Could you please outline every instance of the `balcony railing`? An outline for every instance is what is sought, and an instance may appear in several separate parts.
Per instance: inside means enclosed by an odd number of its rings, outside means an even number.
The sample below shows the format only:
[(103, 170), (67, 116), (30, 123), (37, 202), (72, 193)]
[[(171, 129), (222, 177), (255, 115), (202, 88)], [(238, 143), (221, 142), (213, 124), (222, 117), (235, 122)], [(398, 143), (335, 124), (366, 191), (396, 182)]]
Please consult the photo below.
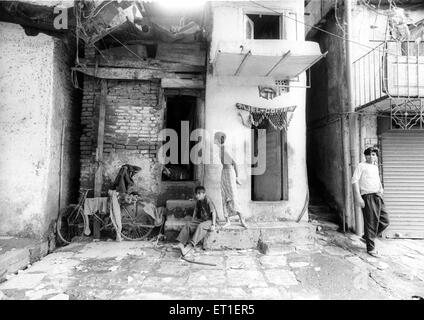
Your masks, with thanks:
[(353, 63), (354, 99), (355, 107), (363, 107), (389, 97), (400, 97), (415, 98), (424, 97), (424, 43), (418, 44), (414, 42), (402, 42), (388, 41), (381, 44), (358, 59)]

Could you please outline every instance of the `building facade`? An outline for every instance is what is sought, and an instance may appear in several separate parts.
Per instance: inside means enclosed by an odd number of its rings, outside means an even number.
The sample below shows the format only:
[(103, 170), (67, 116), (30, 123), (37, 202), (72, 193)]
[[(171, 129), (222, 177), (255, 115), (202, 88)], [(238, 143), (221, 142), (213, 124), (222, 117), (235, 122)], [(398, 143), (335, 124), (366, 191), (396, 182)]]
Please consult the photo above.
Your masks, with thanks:
[[(4, 179), (1, 233), (45, 237), (47, 229), (52, 229), (59, 209), (77, 200), (78, 189), (93, 189), (89, 196), (104, 196), (112, 186), (121, 166), (127, 163), (142, 168), (135, 178), (135, 191), (158, 206), (166, 206), (170, 200), (190, 206), (195, 185), (205, 185), (216, 204), (220, 219), (222, 214), (218, 149), (213, 142), (214, 132), (226, 132), (228, 149), (236, 161), (239, 169), (241, 185), (237, 190), (242, 210), (248, 221), (298, 221), (307, 219), (308, 183), (306, 168), (306, 151), (305, 94), (309, 83), (305, 71), (324, 56), (317, 43), (304, 40), (304, 0), (283, 1), (207, 1), (205, 5), (181, 10), (165, 8), (154, 2), (127, 1), (113, 2), (104, 7), (87, 1), (83, 7), (70, 4), (68, 29), (58, 30), (54, 25), (54, 7), (30, 3), (3, 4), (0, 18), (5, 27), (1, 30), (2, 69), (7, 77), (2, 79), (2, 119), (8, 119), (2, 141), (6, 156), (2, 158), (2, 170)], [(177, 160), (165, 164), (160, 158), (168, 142), (175, 138), (177, 142)], [(15, 165), (28, 176), (25, 181), (13, 180)], [(10, 72), (9, 65), (21, 65), (20, 73)], [(24, 129), (19, 125), (29, 119), (32, 124)], [(28, 89), (12, 87), (18, 81)], [(196, 146), (202, 146), (200, 153), (192, 152)], [(17, 192), (21, 200), (11, 200)], [(25, 70), (30, 70), (31, 77), (25, 77)], [(172, 129), (174, 133), (169, 134), (163, 129)], [(24, 32), (15, 22), (25, 26)], [(39, 21), (40, 11), (45, 19)], [(165, 157), (174, 157), (165, 152)]]
[[(311, 175), (326, 191), (328, 198), (332, 200), (339, 212), (339, 222), (344, 221), (347, 228), (355, 229), (361, 235), (361, 221), (356, 218), (352, 206), (350, 214), (346, 212), (346, 200), (350, 193), (343, 189), (350, 186), (348, 179), (352, 170), (358, 164), (351, 161), (346, 165), (345, 155), (354, 152), (360, 161), (364, 161), (363, 152), (369, 146), (380, 147), (380, 172), (385, 192), (385, 202), (391, 218), (391, 225), (385, 233), (386, 237), (424, 237), (423, 215), (424, 211), (424, 184), (423, 167), (424, 161), (423, 136), (423, 61), (422, 22), (424, 18), (424, 8), (421, 2), (412, 1), (396, 7), (389, 1), (369, 5), (352, 1), (351, 20), (352, 27), (350, 49), (348, 53), (342, 38), (346, 37), (344, 25), (346, 15), (343, 4), (335, 7), (335, 3), (326, 7), (318, 26), (333, 35), (311, 29), (308, 34), (308, 38), (319, 42), (322, 49), (329, 52), (326, 60), (318, 64), (312, 71), (312, 81), (317, 84), (309, 91), (308, 120), (308, 141), (309, 167)], [(349, 102), (347, 78), (346, 54), (350, 54), (352, 63), (351, 68), (352, 94)], [(346, 131), (355, 137), (347, 142), (342, 138)], [(317, 13), (312, 4), (305, 9)], [(351, 141), (356, 141), (358, 146), (355, 151)], [(344, 80), (341, 84), (338, 74), (342, 74)]]
[[(96, 145), (98, 138), (98, 118), (100, 102), (96, 104), (96, 95), (101, 94), (100, 81), (106, 83), (104, 100), (106, 104), (104, 131), (103, 160), (104, 166), (102, 191), (106, 191), (122, 164), (129, 163), (143, 168), (135, 181), (143, 197), (149, 197), (159, 206), (165, 205), (168, 200), (190, 200), (195, 185), (203, 184), (216, 203), (222, 219), (220, 182), (221, 168), (216, 147), (213, 143), (213, 133), (220, 131), (226, 133), (228, 147), (238, 163), (241, 185), (237, 190), (244, 215), (250, 220), (273, 221), (306, 219), (307, 196), (305, 103), (306, 83), (305, 70), (322, 57), (317, 43), (305, 42), (303, 22), (304, 1), (262, 1), (258, 4), (247, 2), (209, 2), (191, 16), (187, 23), (205, 30), (190, 39), (186, 32), (182, 39), (167, 38), (159, 32), (158, 25), (177, 24), (181, 16), (157, 9), (153, 4), (145, 4), (145, 21), (148, 31), (131, 41), (128, 26), (125, 35), (117, 30), (113, 31), (85, 51), (90, 69), (79, 68), (85, 74), (82, 116), (83, 134), (81, 138), (81, 186), (94, 186), (96, 170)], [(179, 137), (179, 162), (171, 166), (159, 162), (158, 154), (165, 143), (158, 134), (165, 128), (175, 129)], [(198, 154), (185, 163), (182, 143), (185, 133), (189, 136), (200, 128), (205, 155), (197, 162)], [(252, 176), (252, 151), (256, 147), (256, 157), (266, 154), (261, 174)], [(266, 117), (261, 126), (242, 122), (244, 115)], [(135, 75), (135, 67), (141, 67), (140, 60), (144, 60), (143, 67), (160, 72)], [(256, 135), (260, 127), (266, 134), (266, 143), (261, 146)], [(187, 151), (202, 140), (195, 140), (189, 143)], [(267, 89), (272, 91), (272, 98), (263, 94)], [(118, 58), (118, 50), (126, 55)], [(186, 129), (181, 125), (182, 120), (187, 123)], [(275, 118), (269, 117), (274, 112)], [(95, 71), (96, 58), (98, 63)]]
[[(239, 198), (243, 211), (248, 218), (258, 221), (278, 221), (287, 220), (296, 221), (307, 206), (306, 137), (305, 113), (306, 75), (304, 71), (322, 57), (317, 43), (304, 41), (304, 1), (262, 1), (260, 5), (250, 2), (216, 2), (211, 4), (211, 18), (213, 23), (209, 55), (210, 66), (206, 80), (206, 128), (209, 132), (221, 131), (227, 134), (228, 146), (233, 154), (238, 155), (239, 172), (241, 185), (238, 189)], [(219, 161), (206, 167), (205, 184), (220, 205), (220, 166)], [(261, 124), (243, 123), (243, 112), (255, 118), (265, 117)], [(265, 88), (280, 90), (272, 99), (261, 94)], [(265, 143), (261, 145), (261, 140), (256, 136), (261, 129), (265, 131)], [(247, 107), (242, 111), (236, 108), (241, 105)], [(270, 116), (273, 112), (278, 113), (275, 117)], [(301, 217), (307, 220), (307, 213)], [(251, 155), (258, 158), (254, 162)]]

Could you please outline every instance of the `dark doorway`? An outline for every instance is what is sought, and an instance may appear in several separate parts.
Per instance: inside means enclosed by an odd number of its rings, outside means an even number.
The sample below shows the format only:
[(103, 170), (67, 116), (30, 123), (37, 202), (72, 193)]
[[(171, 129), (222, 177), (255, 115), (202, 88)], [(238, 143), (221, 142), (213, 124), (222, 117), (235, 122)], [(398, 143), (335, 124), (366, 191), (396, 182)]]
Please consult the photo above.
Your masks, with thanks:
[(178, 137), (178, 154), (179, 164), (166, 164), (162, 174), (162, 181), (188, 181), (193, 180), (194, 172), (194, 166), (189, 158), (189, 152), (194, 144), (194, 142), (190, 141), (188, 150), (185, 150), (181, 147), (182, 139), (189, 139), (183, 131), (182, 133), (181, 124), (184, 120), (188, 122), (189, 134), (197, 127), (196, 119), (196, 105), (197, 99), (193, 96), (176, 95), (174, 96), (167, 96), (166, 101), (165, 124), (165, 128), (176, 130)]
[[(264, 173), (260, 175), (252, 175), (252, 201), (279, 201), (288, 199), (288, 178), (286, 131), (275, 129), (269, 122), (268, 120), (264, 120), (261, 124), (260, 127), (254, 128), (253, 143), (253, 155), (256, 156), (261, 152), (266, 152), (266, 168)], [(266, 129), (266, 143), (260, 143), (258, 133), (258, 129)]]

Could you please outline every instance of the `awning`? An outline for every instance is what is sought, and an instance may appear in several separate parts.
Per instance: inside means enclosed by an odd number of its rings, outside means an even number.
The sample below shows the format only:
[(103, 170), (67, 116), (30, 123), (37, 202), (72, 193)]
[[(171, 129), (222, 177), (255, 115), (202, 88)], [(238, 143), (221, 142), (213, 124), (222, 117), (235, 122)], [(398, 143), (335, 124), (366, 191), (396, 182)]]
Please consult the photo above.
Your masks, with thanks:
[(270, 77), (281, 80), (293, 79), (324, 57), (326, 53), (322, 54), (318, 43), (306, 41), (302, 42), (283, 40), (245, 40), (244, 42), (230, 41), (220, 42), (218, 45), (218, 50), (214, 60), (214, 75), (219, 76), (264, 77)]

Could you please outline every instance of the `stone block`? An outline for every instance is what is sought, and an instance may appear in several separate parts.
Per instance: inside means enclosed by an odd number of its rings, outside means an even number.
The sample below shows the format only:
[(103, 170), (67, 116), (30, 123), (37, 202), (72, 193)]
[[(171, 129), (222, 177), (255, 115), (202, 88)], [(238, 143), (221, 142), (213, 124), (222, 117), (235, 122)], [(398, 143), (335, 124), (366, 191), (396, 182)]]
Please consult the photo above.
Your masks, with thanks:
[(289, 270), (279, 269), (271, 269), (269, 270), (265, 270), (265, 276), (270, 283), (278, 286), (282, 285), (286, 287), (296, 285), (298, 285), (298, 282), (293, 272)]
[(195, 202), (194, 200), (167, 200), (166, 203), (166, 208), (170, 211), (177, 208), (185, 209), (188, 208), (194, 208)]
[(26, 267), (30, 264), (30, 252), (28, 248), (22, 248), (18, 249), (12, 249), (0, 255), (0, 279), (7, 274), (14, 273)]
[(248, 286), (249, 287), (267, 287), (264, 277), (260, 271), (256, 270), (231, 270), (231, 269), (227, 271), (228, 284), (229, 286), (240, 287)]
[(208, 233), (204, 240), (203, 248), (211, 250), (234, 249), (242, 249), (257, 248), (259, 239), (261, 238), (262, 242), (269, 244), (276, 244), (293, 245), (291, 246), (313, 244), (315, 241), (315, 227), (307, 223), (285, 222), (270, 222), (268, 223), (258, 223), (249, 226), (249, 229), (245, 229), (238, 225), (233, 225), (225, 229), (217, 229), (217, 231)]
[(30, 262), (31, 264), (39, 260), (43, 257), (47, 255), (49, 250), (49, 242), (47, 241), (43, 241), (45, 242), (38, 243), (30, 247), (29, 248), (30, 258)]
[(179, 219), (172, 215), (168, 215), (165, 224), (165, 231), (175, 231), (179, 232), (182, 228), (187, 222), (191, 221), (191, 216), (187, 216), (183, 218), (179, 218)]
[(230, 228), (224, 229), (219, 229), (214, 232), (208, 233), (204, 240), (203, 247), (208, 250), (240, 249), (256, 248), (258, 241), (260, 233), (260, 229), (249, 229), (245, 230), (244, 228), (236, 226), (231, 226)]
[(315, 241), (315, 226), (309, 223), (303, 222), (298, 223), (289, 221), (284, 222), (274, 223), (270, 223), (258, 224), (262, 231), (262, 241), (277, 244), (291, 244), (300, 245), (313, 244)]

